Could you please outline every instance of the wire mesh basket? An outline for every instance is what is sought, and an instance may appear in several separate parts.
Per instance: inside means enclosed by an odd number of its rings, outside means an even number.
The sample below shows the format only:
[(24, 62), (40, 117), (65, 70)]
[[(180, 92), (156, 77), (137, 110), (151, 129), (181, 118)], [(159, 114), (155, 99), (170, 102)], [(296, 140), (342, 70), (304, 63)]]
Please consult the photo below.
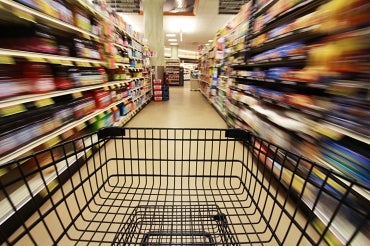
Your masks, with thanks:
[(103, 128), (98, 132), (59, 145), (5, 165), (2, 169), (12, 170), (12, 177), (2, 176), (1, 181), (0, 207), (2, 211), (0, 233), (2, 245), (92, 245), (97, 244), (118, 245), (310, 245), (341, 244), (364, 245), (369, 242), (369, 201), (365, 194), (370, 190), (339, 174), (280, 148), (243, 130), (231, 129), (185, 129)]

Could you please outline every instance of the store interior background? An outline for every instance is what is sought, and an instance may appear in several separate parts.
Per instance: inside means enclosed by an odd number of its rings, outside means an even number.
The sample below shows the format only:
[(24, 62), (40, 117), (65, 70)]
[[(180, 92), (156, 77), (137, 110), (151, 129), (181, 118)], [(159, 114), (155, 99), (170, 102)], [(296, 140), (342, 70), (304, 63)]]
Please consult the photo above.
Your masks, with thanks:
[[(328, 187), (328, 194), (339, 194), (360, 209), (354, 214), (339, 210), (341, 203), (325, 201), (325, 197), (318, 202), (319, 206), (312, 215), (319, 218), (318, 225), (327, 224), (327, 216), (338, 205), (338, 219), (332, 223), (328, 231), (344, 244), (349, 237), (349, 233), (358, 233), (356, 240), (368, 246), (369, 238), (370, 171), (369, 88), (369, 38), (369, 3), (364, 0), (347, 1), (343, 0), (261, 0), (257, 1), (219, 0), (105, 0), (133, 29), (144, 36), (144, 43), (153, 42), (160, 48), (149, 47), (153, 53), (151, 63), (158, 58), (179, 58), (188, 75), (192, 69), (200, 71), (199, 92), (192, 92), (212, 105), (230, 127), (247, 129), (277, 145), (329, 167), (357, 184), (352, 186), (337, 180)], [(43, 90), (36, 95), (12, 95), (2, 101), (5, 139), (0, 158), (2, 165), (0, 176), (4, 182), (19, 176), (20, 170), (34, 170), (39, 164), (27, 159), (26, 163), (9, 165), (8, 161), (21, 157), (32, 151), (55, 145), (57, 141), (64, 141), (108, 125), (123, 126), (145, 106), (171, 105), (176, 94), (166, 95), (169, 102), (157, 103), (152, 93), (156, 87), (168, 86), (149, 79), (149, 72), (142, 59), (144, 46), (133, 37), (133, 45), (125, 47), (121, 44), (129, 35), (116, 35), (120, 42), (108, 40), (111, 46), (128, 51), (142, 58), (127, 53), (116, 62), (122, 68), (109, 70), (114, 76), (108, 80), (100, 78), (93, 83), (60, 89), (36, 87)], [(33, 110), (39, 110), (60, 103), (49, 98), (62, 97), (61, 102), (76, 100), (84, 101), (85, 92), (94, 92), (97, 98), (109, 99), (104, 105), (96, 105), (91, 98), (83, 115), (67, 117), (50, 125), (55, 128), (40, 127), (40, 134), (29, 139), (17, 138), (19, 145), (13, 144), (13, 134), (5, 135), (5, 130), (14, 131), (12, 114), (27, 114), (16, 118), (23, 129), (35, 129), (27, 126), (31, 122), (19, 122), (32, 114), (32, 118), (37, 118)], [(214, 59), (207, 49), (218, 44), (217, 32), (229, 24), (245, 2), (260, 3), (256, 20), (251, 36), (235, 41), (235, 60), (228, 60), (231, 73), (213, 76), (221, 59)], [(41, 63), (45, 66), (80, 67), (87, 71), (99, 72), (98, 68), (108, 67), (109, 61), (118, 56), (112, 52), (101, 58), (48, 54), (23, 51), (6, 47), (0, 48), (3, 63), (19, 59), (24, 63)], [(88, 30), (60, 22), (39, 11), (30, 10), (25, 14), (18, 10), (23, 8), (19, 1), (0, 0), (0, 7), (11, 6), (17, 11), (1, 10), (22, 23), (40, 19), (51, 27), (83, 39), (88, 43), (105, 43), (104, 39)], [(9, 186), (16, 205), (24, 205), (23, 198), (35, 195), (45, 186), (39, 177), (32, 177), (36, 188), (28, 191), (22, 181)], [(153, 13), (153, 23), (162, 20), (164, 26), (156, 25), (151, 38), (145, 37), (145, 10), (142, 5), (145, 1), (151, 3), (163, 3), (163, 13)], [(270, 8), (274, 3), (290, 2), (292, 10), (299, 9), (298, 14), (288, 8), (285, 16), (268, 27), (261, 25), (267, 10), (277, 14), (277, 8)], [(303, 202), (310, 210), (317, 193), (299, 194), (302, 184), (293, 182), (288, 168), (284, 171), (285, 185), (304, 198)], [(319, 181), (333, 181), (318, 170), (303, 168), (302, 173), (311, 175)], [(42, 167), (48, 174), (49, 180), (55, 180), (57, 172), (50, 167)], [(276, 158), (268, 151), (258, 157), (262, 162)], [(272, 171), (283, 170), (278, 162), (271, 163)], [(252, 54), (246, 60), (245, 51), (247, 41)], [(294, 24), (296, 29), (287, 32), (287, 23)], [(42, 166), (50, 164), (50, 157), (42, 159)], [(22, 112), (24, 104), (31, 105), (29, 112)], [(2, 209), (12, 214), (13, 208), (6, 203), (8, 210)], [(290, 50), (282, 52), (281, 47), (289, 45)], [(236, 33), (246, 32), (236, 25)], [(318, 12), (310, 10), (325, 4)], [(57, 106), (50, 111), (60, 115)], [(89, 47), (89, 51), (95, 55), (97, 49)], [(62, 159), (64, 154), (58, 152), (56, 157)], [(189, 88), (172, 86), (176, 90)], [(9, 149), (4, 148), (6, 142), (11, 145)], [(255, 14), (255, 8), (247, 14)], [(67, 166), (61, 166), (62, 174)], [(167, 111), (157, 109), (155, 113)], [(163, 57), (158, 52), (163, 49)], [(6, 108), (13, 107), (14, 112)], [(283, 163), (287, 159), (278, 159)], [(351, 224), (346, 218), (352, 218)], [(156, 62), (148, 65), (156, 66)], [(3, 90), (10, 94), (11, 90)], [(53, 81), (50, 75), (48, 81)]]
[[(185, 68), (187, 79), (190, 71), (197, 67), (199, 55), (199, 46), (212, 46), (215, 39), (215, 34), (221, 29), (239, 12), (240, 8), (246, 1), (204, 0), (159, 0), (164, 2), (163, 7), (163, 17), (164, 45), (164, 52), (165, 58), (176, 58), (180, 58), (182, 66)], [(111, 8), (117, 10), (120, 15), (136, 30), (141, 33), (145, 34), (143, 5), (142, 1), (136, 0), (130, 0), (129, 4), (125, 1), (117, 1), (113, 0), (109, 2)], [(177, 50), (174, 57), (173, 48)]]

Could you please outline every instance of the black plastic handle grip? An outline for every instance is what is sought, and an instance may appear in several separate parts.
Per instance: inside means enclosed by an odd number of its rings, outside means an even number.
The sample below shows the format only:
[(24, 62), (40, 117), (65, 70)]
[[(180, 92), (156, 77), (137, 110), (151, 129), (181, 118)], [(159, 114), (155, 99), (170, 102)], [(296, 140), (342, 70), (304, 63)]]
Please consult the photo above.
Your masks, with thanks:
[(242, 140), (246, 142), (249, 142), (251, 138), (251, 133), (245, 130), (241, 129), (227, 129), (225, 135), (225, 136), (229, 138), (233, 138), (238, 140)]
[(125, 129), (120, 127), (105, 127), (100, 129), (99, 128), (98, 134), (98, 138), (100, 139), (104, 139), (109, 137), (118, 136), (125, 136)]

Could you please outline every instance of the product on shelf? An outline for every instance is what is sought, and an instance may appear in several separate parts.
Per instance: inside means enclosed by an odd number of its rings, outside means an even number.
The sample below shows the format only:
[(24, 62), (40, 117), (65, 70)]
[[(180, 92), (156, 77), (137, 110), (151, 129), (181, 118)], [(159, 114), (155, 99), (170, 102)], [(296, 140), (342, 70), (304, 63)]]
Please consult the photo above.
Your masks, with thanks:
[(57, 65), (52, 65), (54, 77), (54, 81), (56, 88), (57, 89), (68, 89), (73, 87), (74, 85), (69, 74), (69, 66)]
[(256, 62), (263, 62), (267, 61), (271, 59), (271, 60), (279, 58), (291, 57), (296, 56), (306, 56), (307, 52), (306, 47), (302, 42), (293, 42), (291, 43), (282, 45), (278, 47), (261, 53), (251, 58), (251, 61)]
[(97, 91), (93, 91), (93, 97), (95, 101), (95, 104), (98, 109), (101, 109), (106, 107), (110, 105), (112, 101), (111, 94), (109, 91), (101, 90), (95, 90)]
[(31, 90), (30, 85), (26, 80), (22, 79), (20, 72), (21, 71), (21, 67), (17, 64), (0, 64), (0, 99), (2, 99), (22, 94), (27, 93)]
[(0, 138), (2, 143), (0, 149), (0, 155), (6, 154), (56, 129), (64, 124), (69, 122), (73, 119), (72, 110), (66, 106), (52, 105), (23, 112), (0, 118), (1, 131)]
[(76, 26), (87, 31), (91, 31), (92, 27), (91, 25), (91, 21), (86, 11), (80, 7), (76, 5), (73, 5), (72, 10), (73, 10), (74, 22), (75, 26)]
[(73, 111), (74, 119), (76, 120), (80, 119), (85, 116), (90, 114), (98, 107), (94, 99), (88, 95), (83, 98), (73, 100), (70, 104), (69, 104), (72, 109), (73, 107)]
[(318, 16), (320, 21), (320, 25), (319, 30), (323, 33), (332, 33), (336, 31), (341, 30), (352, 27), (360, 27), (364, 25), (368, 25), (370, 18), (368, 13), (370, 8), (367, 0), (354, 0), (350, 1), (336, 0), (331, 0), (324, 4), (319, 7), (318, 12)]
[(99, 60), (103, 59), (102, 58), (103, 48), (101, 44), (93, 41), (79, 38), (77, 38), (77, 37), (73, 39), (74, 53), (76, 57), (87, 58)]
[(34, 24), (30, 26), (22, 25), (6, 25), (2, 24), (1, 27), (2, 31), (0, 35), (0, 47), (8, 49), (19, 50), (34, 52), (58, 54), (58, 49), (56, 37), (51, 33), (51, 29), (44, 25), (38, 24)]
[(46, 63), (28, 62), (23, 64), (22, 69), (22, 73), (23, 77), (30, 85), (30, 93), (43, 93), (52, 91), (56, 89), (56, 87), (54, 83), (54, 79), (50, 65)]
[(73, 24), (73, 15), (72, 11), (69, 7), (64, 0), (51, 0), (50, 5), (52, 7), (56, 10), (57, 14), (59, 19), (66, 22), (70, 24)]

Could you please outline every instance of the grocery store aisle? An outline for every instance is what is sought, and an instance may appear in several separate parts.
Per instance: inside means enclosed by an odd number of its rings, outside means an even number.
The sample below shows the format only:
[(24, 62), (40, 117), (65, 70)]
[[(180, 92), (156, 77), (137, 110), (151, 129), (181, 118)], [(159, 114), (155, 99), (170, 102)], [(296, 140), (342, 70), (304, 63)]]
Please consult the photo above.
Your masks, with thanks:
[(199, 91), (190, 91), (190, 81), (185, 81), (184, 87), (170, 86), (170, 101), (156, 102), (153, 101), (148, 105), (125, 126), (130, 127), (176, 127), (185, 128), (189, 127), (194, 128), (227, 128), (226, 124), (211, 105), (207, 101)]

